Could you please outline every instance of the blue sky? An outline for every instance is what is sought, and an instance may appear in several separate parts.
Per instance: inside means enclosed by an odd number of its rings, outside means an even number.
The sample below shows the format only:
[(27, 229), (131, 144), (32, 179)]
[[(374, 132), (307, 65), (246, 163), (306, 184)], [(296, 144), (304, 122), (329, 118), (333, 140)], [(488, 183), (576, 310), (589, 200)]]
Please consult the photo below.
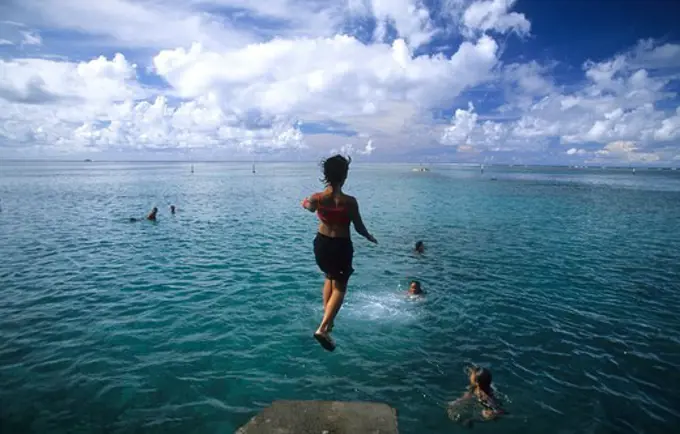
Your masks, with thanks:
[(242, 0), (61, 0), (9, 0), (0, 5), (0, 108), (0, 158), (187, 159), (315, 159), (338, 151), (366, 161), (452, 161), (480, 163), (678, 165), (680, 161), (680, 34), (675, 18), (680, 15), (680, 3), (666, 0), (629, 1), (541, 0), (271, 0), (260, 4)]

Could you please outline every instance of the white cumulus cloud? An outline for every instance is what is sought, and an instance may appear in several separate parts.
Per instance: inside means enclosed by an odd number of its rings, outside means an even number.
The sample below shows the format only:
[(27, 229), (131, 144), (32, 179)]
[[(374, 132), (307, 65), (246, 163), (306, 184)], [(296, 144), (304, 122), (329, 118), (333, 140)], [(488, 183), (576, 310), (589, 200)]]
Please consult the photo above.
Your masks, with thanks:
[[(667, 45), (659, 46), (642, 42), (630, 51), (599, 62), (588, 61), (583, 64), (583, 83), (566, 91), (557, 86), (549, 76), (550, 68), (542, 67), (536, 63), (506, 65), (500, 75), (502, 84), (510, 87), (498, 112), (507, 114), (507, 119), (498, 121), (488, 120), (480, 123), (472, 105), (467, 110), (457, 109), (449, 125), (442, 133), (441, 141), (446, 144), (463, 144), (483, 150), (504, 150), (525, 151), (539, 148), (552, 142), (575, 146), (582, 143), (601, 144), (601, 152), (597, 153), (599, 158), (618, 159), (622, 161), (653, 162), (661, 158), (655, 151), (680, 139), (680, 110), (677, 103), (677, 94), (667, 87), (677, 77), (662, 70), (675, 60), (677, 46)], [(564, 150), (569, 156), (585, 156), (589, 154), (576, 146)], [(659, 104), (674, 101), (676, 106), (672, 111), (660, 108)], [(659, 62), (661, 56), (666, 62)]]
[(497, 61), (496, 55), (497, 45), (491, 37), (484, 37), (475, 43), (464, 42), (451, 58), (422, 56), (413, 57), (403, 40), (397, 40), (391, 45), (383, 44), (365, 45), (349, 35), (331, 38), (276, 40), (263, 44), (253, 44), (234, 51), (212, 52), (195, 43), (189, 50), (181, 49), (161, 51), (154, 59), (155, 70), (185, 99), (213, 92), (227, 104), (244, 110), (259, 110), (266, 113), (282, 115), (347, 116), (359, 113), (371, 115), (392, 101), (414, 101), (429, 107), (445, 98), (454, 98), (464, 89), (484, 81)]
[(468, 32), (481, 31), (496, 31), (502, 33), (513, 31), (521, 35), (529, 34), (531, 26), (529, 20), (521, 13), (511, 11), (517, 0), (484, 0), (474, 2), (466, 9), (463, 15), (463, 25)]
[(373, 141), (369, 139), (364, 149), (361, 151), (359, 152), (363, 155), (371, 155), (376, 149), (377, 148), (373, 146)]
[(645, 162), (653, 162), (657, 161), (661, 158), (653, 153), (641, 152), (633, 141), (616, 141), (607, 144), (604, 148), (596, 152), (597, 157), (594, 161), (599, 161), (611, 159), (621, 163), (623, 161), (632, 163)]
[(390, 1), (380, 0), (371, 0), (366, 2), (364, 10), (368, 11), (376, 18), (377, 22), (376, 28), (374, 34), (375, 39), (381, 42), (384, 40), (387, 30), (386, 26), (391, 23), (395, 28), (399, 36), (406, 40), (409, 46), (416, 48), (430, 41), (435, 31), (435, 29), (430, 19), (430, 12), (420, 1), (414, 0), (394, 0)]
[(120, 52), (110, 61), (101, 56), (88, 62), (77, 63), (42, 59), (19, 59), (8, 61), (0, 60), (0, 75), (5, 78), (0, 84), (0, 97), (19, 103), (40, 103), (67, 100), (66, 104), (77, 102), (98, 102), (103, 104), (133, 98), (142, 98), (145, 94), (136, 80), (136, 65), (130, 64)]
[(442, 142), (446, 144), (457, 145), (472, 145), (472, 138), (471, 136), (477, 127), (477, 120), (478, 116), (474, 111), (474, 107), (472, 103), (469, 103), (468, 110), (457, 109), (454, 114), (452, 125), (445, 130), (442, 136)]
[(339, 154), (352, 157), (357, 155), (370, 156), (376, 149), (373, 145), (372, 140), (368, 140), (368, 141), (363, 149), (357, 149), (352, 143), (345, 144), (338, 149), (334, 148), (330, 150), (329, 154)]
[(588, 154), (588, 151), (587, 151), (583, 149), (571, 148), (566, 151), (566, 154), (571, 156), (574, 155), (582, 156)]
[[(418, 0), (272, 0), (264, 3), (241, 0), (62, 0), (22, 0), (3, 7), (2, 48), (0, 71), (0, 151), (31, 149), (41, 152), (94, 152), (112, 150), (143, 152), (219, 149), (235, 153), (303, 151), (308, 155), (324, 155), (333, 150), (378, 158), (441, 146), (491, 162), (494, 153), (542, 153), (551, 148), (562, 157), (652, 162), (675, 157), (680, 139), (680, 112), (677, 91), (680, 44), (644, 39), (627, 50), (582, 63), (581, 70), (566, 79), (555, 72), (563, 66), (558, 59), (507, 58), (503, 48), (511, 36), (522, 45), (532, 32), (532, 24), (517, 0), (443, 0), (435, 3)], [(435, 113), (453, 113), (446, 126)]]

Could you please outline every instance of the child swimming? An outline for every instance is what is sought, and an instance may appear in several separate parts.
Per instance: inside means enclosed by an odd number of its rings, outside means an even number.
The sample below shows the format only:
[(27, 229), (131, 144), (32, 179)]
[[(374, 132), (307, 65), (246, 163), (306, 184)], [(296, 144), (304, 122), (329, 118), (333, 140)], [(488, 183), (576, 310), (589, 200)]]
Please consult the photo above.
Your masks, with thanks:
[(423, 295), (424, 291), (422, 290), (420, 282), (416, 280), (412, 280), (410, 284), (408, 292), (408, 294), (412, 296), (416, 296)]
[(459, 410), (467, 404), (479, 404), (482, 409), (480, 416), (482, 421), (494, 420), (501, 415), (507, 413), (501, 406), (495, 395), (491, 385), (492, 383), (492, 377), (491, 372), (487, 369), (475, 366), (471, 366), (467, 371), (469, 378), (469, 382), (468, 391), (460, 398), (450, 403), (448, 409), (449, 417), (456, 421), (460, 421), (467, 426), (471, 426), (474, 420), (478, 420), (474, 414), (468, 418), (462, 418)]
[[(151, 211), (145, 218), (146, 220), (153, 221), (157, 221), (157, 216), (158, 208), (154, 207)], [(143, 220), (141, 219), (132, 217), (128, 220), (131, 222), (137, 222)]]

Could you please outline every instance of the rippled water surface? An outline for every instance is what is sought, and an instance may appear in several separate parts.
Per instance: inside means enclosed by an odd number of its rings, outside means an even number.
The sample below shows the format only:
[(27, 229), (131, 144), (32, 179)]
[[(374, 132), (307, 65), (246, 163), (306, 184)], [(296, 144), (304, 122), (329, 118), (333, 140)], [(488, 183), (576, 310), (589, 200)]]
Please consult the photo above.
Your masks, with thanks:
[[(446, 402), (460, 396), (466, 384), (463, 368), (471, 361), (489, 367), (511, 415), (496, 423), (475, 426), (477, 432), (530, 433), (669, 433), (680, 425), (680, 179), (677, 172), (489, 168), (483, 176), (476, 170), (441, 165), (426, 173), (413, 173), (408, 166), (353, 165), (347, 190), (359, 198), (366, 223), (381, 243), (376, 247), (355, 235), (355, 273), (334, 333), (339, 349), (325, 353), (311, 336), (321, 317), (321, 283), (311, 250), (317, 220), (298, 206), (301, 198), (319, 186), (316, 164), (261, 164), (254, 176), (246, 164), (196, 164), (193, 176), (187, 163), (4, 163), (0, 163), (0, 427), (2, 433), (84, 433), (88, 432), (230, 433), (274, 399), (381, 400), (397, 408), (402, 434), (450, 433), (464, 430), (447, 418)], [(423, 302), (408, 301), (401, 292), (411, 278), (419, 278), (428, 294)], [(129, 216), (142, 217), (154, 204), (160, 207), (159, 222), (129, 223)], [(423, 257), (413, 257), (409, 247), (421, 238), (429, 249)], [(179, 208), (175, 217), (167, 211), (171, 202)]]

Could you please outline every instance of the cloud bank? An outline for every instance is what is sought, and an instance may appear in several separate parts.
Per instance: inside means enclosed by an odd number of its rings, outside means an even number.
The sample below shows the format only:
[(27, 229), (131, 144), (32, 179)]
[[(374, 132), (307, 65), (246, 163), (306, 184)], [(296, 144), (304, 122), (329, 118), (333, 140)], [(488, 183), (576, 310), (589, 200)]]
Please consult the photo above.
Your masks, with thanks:
[(123, 154), (209, 152), (225, 158), (248, 158), (253, 154), (305, 158), (341, 151), (361, 158), (390, 159), (433, 148), (464, 161), (482, 161), (497, 155), (532, 155), (537, 162), (549, 155), (570, 160), (649, 163), (672, 161), (680, 154), (680, 111), (675, 87), (680, 67), (680, 45), (646, 40), (604, 59), (584, 59), (579, 72), (566, 83), (554, 78), (555, 61), (504, 59), (504, 47), (510, 38), (521, 44), (533, 36), (530, 18), (517, 9), (515, 0), (447, 0), (434, 8), (415, 0), (273, 0), (262, 4), (240, 0), (200, 0), (155, 2), (120, 0), (50, 2), (46, 0), (26, 0), (5, 9), (7, 20), (0, 24), (0, 77), (0, 155), (50, 156), (114, 151)]

